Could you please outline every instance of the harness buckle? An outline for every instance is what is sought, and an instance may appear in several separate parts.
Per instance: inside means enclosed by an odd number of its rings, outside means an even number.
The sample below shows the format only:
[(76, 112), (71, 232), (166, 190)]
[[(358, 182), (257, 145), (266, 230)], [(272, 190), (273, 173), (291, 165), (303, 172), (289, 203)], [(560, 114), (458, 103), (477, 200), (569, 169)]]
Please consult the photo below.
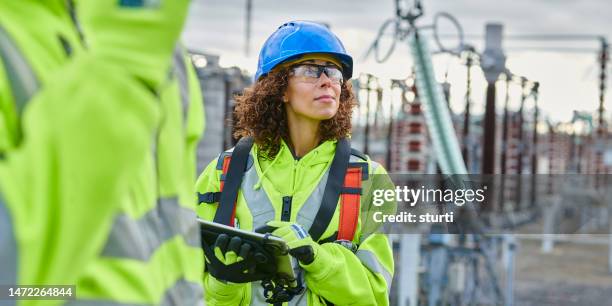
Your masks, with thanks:
[(358, 247), (359, 246), (355, 244), (351, 241), (347, 240), (337, 240), (333, 242), (336, 243), (346, 248), (352, 252), (354, 253), (357, 251)]

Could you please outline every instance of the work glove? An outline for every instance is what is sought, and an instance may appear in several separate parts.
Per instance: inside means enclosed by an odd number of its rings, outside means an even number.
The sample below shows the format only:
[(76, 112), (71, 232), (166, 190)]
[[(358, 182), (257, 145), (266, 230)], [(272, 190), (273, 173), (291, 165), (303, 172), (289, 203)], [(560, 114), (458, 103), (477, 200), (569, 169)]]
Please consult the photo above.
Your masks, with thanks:
[(316, 259), (319, 252), (325, 252), (318, 243), (314, 242), (308, 233), (299, 224), (281, 221), (271, 221), (266, 224), (275, 229), (271, 234), (284, 240), (289, 248), (289, 253), (299, 261), (301, 265), (309, 265)]
[[(226, 234), (220, 234), (217, 238), (214, 247), (214, 256), (225, 265), (230, 265), (234, 263), (242, 261), (245, 258), (251, 254), (251, 247), (248, 243), (243, 243), (241, 238), (236, 236), (231, 238)], [(207, 288), (219, 293), (224, 293), (231, 292), (235, 290), (241, 290), (249, 283), (243, 283), (239, 284), (216, 279), (216, 278), (209, 274), (207, 281)]]

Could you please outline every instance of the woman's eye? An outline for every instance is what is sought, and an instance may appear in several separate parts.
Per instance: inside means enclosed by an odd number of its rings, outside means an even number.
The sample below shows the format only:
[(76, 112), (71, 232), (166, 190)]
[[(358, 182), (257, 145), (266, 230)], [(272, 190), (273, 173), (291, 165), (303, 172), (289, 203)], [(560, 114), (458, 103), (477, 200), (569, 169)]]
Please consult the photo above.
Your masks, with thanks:
[(305, 72), (304, 70), (304, 75), (310, 77), (316, 77), (318, 69), (313, 67), (306, 67)]

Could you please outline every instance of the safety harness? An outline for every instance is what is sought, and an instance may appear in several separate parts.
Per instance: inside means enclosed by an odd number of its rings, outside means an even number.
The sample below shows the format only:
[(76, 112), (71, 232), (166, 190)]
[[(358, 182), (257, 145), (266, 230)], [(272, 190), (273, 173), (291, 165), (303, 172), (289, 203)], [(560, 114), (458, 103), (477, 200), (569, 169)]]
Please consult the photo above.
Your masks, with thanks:
[[(343, 138), (337, 141), (336, 149), (329, 172), (324, 191), (321, 205), (308, 232), (313, 240), (319, 243), (337, 242), (355, 252), (356, 248), (352, 242), (354, 238), (358, 223), (362, 190), (362, 181), (368, 179), (368, 168), (367, 157), (359, 151), (351, 149), (349, 139)], [(253, 144), (253, 137), (245, 137), (238, 142), (231, 154), (223, 156), (221, 164), (220, 192), (209, 192), (202, 194), (198, 193), (199, 203), (219, 203), (213, 221), (219, 223), (235, 227), (236, 203), (238, 194), (248, 162), (249, 153)], [(273, 291), (272, 297), (268, 298), (269, 303), (288, 301), (303, 290), (303, 288), (288, 288), (281, 290), (270, 286), (271, 281), (264, 279), (262, 283), (265, 289), (264, 296), (268, 297), (267, 292)], [(339, 198), (340, 200), (340, 210), (338, 231), (330, 237), (323, 240), (319, 240), (329, 225), (337, 208)], [(214, 271), (220, 275), (228, 275), (223, 270), (233, 266), (229, 265), (222, 267), (210, 267), (211, 274), (216, 277)], [(281, 220), (289, 221), (290, 213), (285, 213), (285, 197), (284, 199)], [(352, 163), (349, 159), (352, 154), (365, 161)], [(247, 282), (253, 279), (245, 276), (243, 282)], [(212, 250), (207, 251), (212, 254)]]

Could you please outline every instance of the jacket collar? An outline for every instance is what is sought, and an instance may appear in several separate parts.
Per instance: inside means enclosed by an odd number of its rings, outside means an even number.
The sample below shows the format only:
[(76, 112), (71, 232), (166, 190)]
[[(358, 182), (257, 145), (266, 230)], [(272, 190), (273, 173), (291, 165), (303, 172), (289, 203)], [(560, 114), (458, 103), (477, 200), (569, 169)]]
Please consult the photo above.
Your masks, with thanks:
[(297, 159), (288, 144), (283, 140), (281, 140), (281, 149), (277, 157), (287, 161), (293, 162), (297, 161), (304, 166), (310, 166), (322, 163), (330, 162), (334, 155), (336, 146), (337, 140), (332, 140), (326, 141), (322, 143), (318, 146), (313, 149), (305, 155)]

